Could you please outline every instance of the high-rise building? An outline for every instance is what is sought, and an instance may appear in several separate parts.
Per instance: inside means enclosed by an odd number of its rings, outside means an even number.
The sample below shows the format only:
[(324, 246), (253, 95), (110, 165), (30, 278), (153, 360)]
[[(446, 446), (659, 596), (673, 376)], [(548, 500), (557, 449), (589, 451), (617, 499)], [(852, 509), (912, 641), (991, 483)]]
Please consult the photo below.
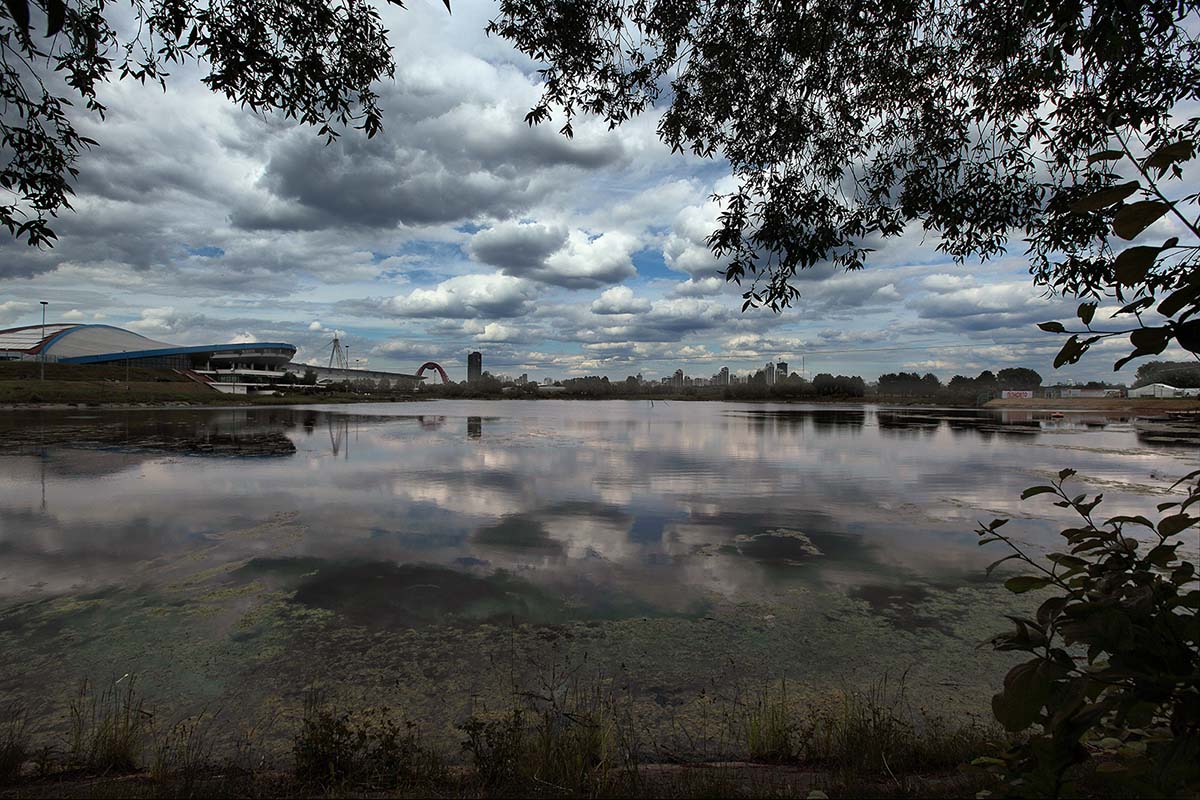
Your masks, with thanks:
[(728, 366), (722, 367), (719, 373), (719, 383), (722, 385), (730, 385), (730, 372)]
[(467, 376), (468, 383), (472, 383), (477, 381), (481, 378), (482, 372), (482, 355), (478, 350), (468, 353)]
[(677, 387), (682, 387), (684, 384), (684, 374), (682, 369), (677, 369), (673, 377), (673, 385)]
[(787, 379), (789, 374), (788, 369), (788, 362), (781, 361), (776, 364), (776, 381), (783, 381)]
[(776, 376), (775, 375), (775, 364), (772, 362), (766, 362), (764, 373), (765, 371), (766, 384), (769, 386), (774, 385)]

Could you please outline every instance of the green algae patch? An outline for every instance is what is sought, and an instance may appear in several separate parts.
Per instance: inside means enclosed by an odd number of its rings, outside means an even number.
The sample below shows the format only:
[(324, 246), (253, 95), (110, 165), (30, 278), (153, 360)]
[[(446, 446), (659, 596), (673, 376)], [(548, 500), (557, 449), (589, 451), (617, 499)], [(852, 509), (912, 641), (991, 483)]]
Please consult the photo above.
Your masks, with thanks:
[(596, 586), (575, 586), (570, 593), (537, 585), (503, 570), (482, 574), (428, 564), (379, 561), (340, 561), (309, 558), (253, 558), (232, 573), (239, 580), (264, 580), (293, 591), (292, 603), (309, 610), (335, 614), (353, 625), (369, 628), (404, 629), (438, 624), (458, 626), (526, 624), (557, 625), (579, 620), (669, 616), (695, 617), (704, 614), (706, 606), (696, 604), (680, 610), (664, 608)]

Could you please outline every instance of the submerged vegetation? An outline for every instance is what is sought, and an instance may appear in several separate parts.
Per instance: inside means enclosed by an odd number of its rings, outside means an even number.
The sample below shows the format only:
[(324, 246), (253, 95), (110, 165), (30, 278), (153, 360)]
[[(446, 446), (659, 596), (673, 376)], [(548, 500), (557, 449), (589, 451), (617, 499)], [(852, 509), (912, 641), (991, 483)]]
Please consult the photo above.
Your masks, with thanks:
[(9, 705), (0, 726), (0, 779), (19, 794), (98, 796), (291, 796), (296, 794), (414, 796), (779, 796), (822, 792), (830, 796), (957, 796), (984, 791), (1007, 796), (1192, 796), (1200, 785), (1200, 667), (1196, 568), (1179, 553), (1184, 534), (1196, 532), (1200, 471), (1186, 477), (1184, 497), (1160, 504), (1157, 524), (1141, 516), (1097, 517), (1102, 498), (1069, 492), (1070, 469), (1051, 482), (1025, 491), (1025, 499), (1046, 495), (1081, 520), (1061, 533), (1071, 548), (1042, 559), (1006, 532), (1004, 518), (980, 526), (980, 542), (1006, 544), (1012, 551), (992, 566), (1018, 561), (1036, 573), (1008, 577), (1004, 584), (1012, 593), (1042, 592), (1035, 614), (1012, 617), (1015, 628), (990, 640), (997, 650), (1026, 653), (1029, 659), (1012, 668), (993, 704), (994, 717), (947, 717), (910, 699), (904, 676), (815, 697), (784, 681), (734, 685), (705, 698), (704, 717), (681, 720), (666, 738), (639, 718), (638, 689), (632, 675), (592, 669), (586, 660), (518, 666), (513, 655), (499, 704), (475, 700), (458, 724), (458, 749), (428, 735), (403, 710), (348, 701), (316, 687), (305, 691), (302, 714), (290, 724), (290, 763), (252, 736), (231, 746), (221, 715), (203, 712), (163, 726), (131, 674), (98, 686), (85, 681), (69, 703), (65, 738), (59, 747), (35, 739), (23, 709)]

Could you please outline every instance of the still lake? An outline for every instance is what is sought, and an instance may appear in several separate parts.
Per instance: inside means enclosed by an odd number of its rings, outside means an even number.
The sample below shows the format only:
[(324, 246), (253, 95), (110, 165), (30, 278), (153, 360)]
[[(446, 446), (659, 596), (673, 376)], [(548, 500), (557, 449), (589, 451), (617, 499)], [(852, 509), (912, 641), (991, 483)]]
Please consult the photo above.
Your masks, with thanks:
[(1200, 454), (1194, 435), (1118, 416), (863, 406), (551, 401), (456, 401), (320, 407), (0, 411), (0, 699), (23, 702), (48, 736), (63, 726), (63, 708), (77, 682), (132, 675), (164, 716), (215, 710), (239, 723), (275, 726), (282, 742), (306, 686), (321, 685), (349, 701), (398, 707), (446, 737), (470, 710), (567, 663), (623, 678), (655, 726), (697, 725), (708, 697), (740, 694), (779, 679), (816, 694), (902, 677), (914, 698), (957, 713), (983, 712), (1009, 661), (978, 643), (1004, 626), (1003, 613), (1027, 613), (1037, 601), (1009, 595), (982, 569), (1006, 551), (976, 545), (976, 520), (1012, 516), (1007, 532), (1043, 552), (1067, 518), (1043, 499), (1021, 503), (1020, 492), (1068, 467), (1078, 470), (1080, 491), (1104, 492), (1104, 515), (1149, 513)]

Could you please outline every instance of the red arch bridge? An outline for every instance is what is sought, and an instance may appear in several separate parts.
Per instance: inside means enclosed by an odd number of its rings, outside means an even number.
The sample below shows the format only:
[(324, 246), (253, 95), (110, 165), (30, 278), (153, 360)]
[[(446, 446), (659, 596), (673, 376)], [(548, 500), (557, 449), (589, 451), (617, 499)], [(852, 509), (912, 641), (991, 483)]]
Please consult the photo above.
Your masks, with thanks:
[(418, 378), (422, 377), (424, 373), (427, 369), (431, 369), (437, 372), (441, 379), (443, 384), (449, 383), (448, 377), (444, 369), (438, 364), (434, 362), (426, 362), (420, 366), (416, 373)]

